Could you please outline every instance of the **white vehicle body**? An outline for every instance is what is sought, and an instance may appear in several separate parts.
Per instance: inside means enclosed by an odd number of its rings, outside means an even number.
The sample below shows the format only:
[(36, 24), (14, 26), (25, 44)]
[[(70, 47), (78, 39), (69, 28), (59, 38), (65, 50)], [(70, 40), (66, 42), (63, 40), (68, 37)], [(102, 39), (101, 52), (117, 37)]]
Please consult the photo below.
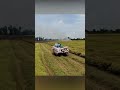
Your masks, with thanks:
[(69, 54), (69, 50), (67, 46), (63, 47), (59, 47), (53, 46), (52, 48), (53, 52), (55, 55), (62, 54), (68, 55)]

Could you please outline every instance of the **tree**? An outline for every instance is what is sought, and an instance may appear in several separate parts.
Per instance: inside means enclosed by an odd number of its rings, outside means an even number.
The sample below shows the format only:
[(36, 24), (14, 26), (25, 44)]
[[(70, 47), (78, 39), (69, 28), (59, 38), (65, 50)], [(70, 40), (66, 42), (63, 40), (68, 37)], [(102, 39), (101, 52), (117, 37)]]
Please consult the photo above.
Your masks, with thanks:
[(13, 28), (11, 24), (8, 28), (9, 32), (9, 35), (13, 35)]
[(5, 36), (6, 35), (8, 34), (7, 27), (8, 26), (4, 26), (2, 29)]

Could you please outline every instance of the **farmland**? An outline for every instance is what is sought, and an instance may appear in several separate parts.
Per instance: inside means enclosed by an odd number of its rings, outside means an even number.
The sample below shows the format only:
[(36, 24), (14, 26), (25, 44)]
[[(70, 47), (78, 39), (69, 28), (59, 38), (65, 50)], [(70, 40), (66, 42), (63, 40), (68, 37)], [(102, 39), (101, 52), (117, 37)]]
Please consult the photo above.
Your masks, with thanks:
[(99, 90), (118, 90), (120, 89), (119, 85), (120, 81), (120, 50), (119, 44), (120, 46), (120, 42), (118, 38), (120, 38), (120, 34), (88, 34), (86, 41), (87, 42), (86, 45), (86, 78), (87, 76), (86, 82), (87, 90), (94, 90), (92, 89)]
[(1, 70), (0, 79), (1, 83), (0, 84), (0, 89), (3, 90), (26, 90), (24, 89), (29, 90), (27, 89), (31, 90), (35, 88), (34, 87), (31, 82), (33, 82), (34, 78), (33, 80), (34, 72), (34, 45), (24, 41), (25, 40), (19, 39), (11, 39), (13, 40), (7, 39), (1, 39), (0, 42), (0, 72)]
[[(84, 76), (85, 72), (85, 58), (84, 58), (72, 53), (69, 54), (69, 56), (55, 56), (52, 54), (52, 50), (51, 48), (55, 43), (55, 41), (50, 41), (52, 42), (47, 42), (35, 43), (35, 75), (38, 76)], [(68, 46), (71, 51), (72, 52), (85, 54), (85, 41), (79, 40), (81, 41), (58, 41), (65, 46)]]

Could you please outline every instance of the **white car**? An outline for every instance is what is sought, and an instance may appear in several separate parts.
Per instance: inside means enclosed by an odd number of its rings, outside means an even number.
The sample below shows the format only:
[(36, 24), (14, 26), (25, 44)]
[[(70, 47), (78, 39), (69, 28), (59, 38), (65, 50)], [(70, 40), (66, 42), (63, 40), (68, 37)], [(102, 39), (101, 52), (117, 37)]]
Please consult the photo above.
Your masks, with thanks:
[(53, 53), (53, 54), (58, 55), (62, 54), (67, 55), (69, 54), (69, 50), (67, 46), (63, 47), (64, 46), (59, 46), (56, 44), (52, 47)]

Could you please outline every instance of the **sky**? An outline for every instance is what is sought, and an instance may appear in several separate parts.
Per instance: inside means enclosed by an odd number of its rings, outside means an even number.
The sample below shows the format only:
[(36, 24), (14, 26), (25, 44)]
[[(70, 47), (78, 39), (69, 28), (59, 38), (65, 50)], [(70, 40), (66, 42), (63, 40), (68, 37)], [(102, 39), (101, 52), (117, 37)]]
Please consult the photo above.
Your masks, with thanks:
[(18, 26), (22, 26), (23, 28), (32, 29), (34, 30), (35, 16), (33, 13), (35, 12), (35, 1), (33, 0), (0, 0), (0, 27), (3, 26), (8, 25), (6, 26), (11, 25)]
[(63, 39), (68, 37), (75, 38), (84, 38), (85, 36), (85, 14), (35, 14), (35, 36), (37, 37), (39, 36), (47, 38), (58, 39)]
[(81, 14), (85, 14), (86, 19), (85, 17), (86, 23), (85, 21), (86, 28), (90, 29), (95, 28), (99, 28), (103, 27), (112, 29), (119, 28), (120, 28), (120, 24), (119, 26), (120, 20), (120, 9), (119, 11), (120, 5), (120, 0), (45, 0), (41, 0), (44, 2), (40, 2), (40, 0), (0, 0), (0, 26), (8, 25), (12, 24), (13, 25), (22, 25), (22, 26), (30, 28), (31, 26), (34, 30), (35, 16), (34, 12), (35, 13), (37, 13), (46, 14), (44, 13), (51, 14), (49, 13), (54, 14), (56, 13), (59, 14), (67, 13), (65, 14), (77, 14), (77, 13)]
[(102, 28), (113, 29), (113, 30), (117, 28), (120, 28), (120, 9), (119, 11), (120, 5), (120, 0), (86, 0), (85, 3), (85, 10), (86, 14), (85, 15), (86, 25), (86, 29), (91, 30), (94, 28), (98, 29)]
[(85, 0), (35, 0), (35, 13), (40, 14), (79, 14), (77, 13), (81, 14), (84, 14), (85, 12)]
[(77, 13), (81, 14), (85, 14), (85, 23), (86, 23), (85, 25), (87, 30), (91, 30), (95, 28), (98, 29), (102, 28), (113, 29), (120, 28), (119, 21), (120, 23), (120, 11), (119, 9), (120, 7), (119, 3), (120, 5), (120, 0), (35, 0), (35, 13), (46, 14), (44, 13), (51, 14), (56, 14), (54, 13), (59, 14), (57, 13), (66, 14), (77, 14)]

